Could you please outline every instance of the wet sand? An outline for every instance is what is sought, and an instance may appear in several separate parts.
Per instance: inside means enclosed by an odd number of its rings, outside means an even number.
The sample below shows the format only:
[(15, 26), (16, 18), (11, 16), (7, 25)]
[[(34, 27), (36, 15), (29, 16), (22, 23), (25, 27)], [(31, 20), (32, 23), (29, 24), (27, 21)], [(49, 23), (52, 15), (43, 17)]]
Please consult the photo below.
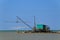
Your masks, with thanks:
[(0, 40), (60, 40), (60, 34), (50, 33), (23, 33), (11, 32), (0, 32)]

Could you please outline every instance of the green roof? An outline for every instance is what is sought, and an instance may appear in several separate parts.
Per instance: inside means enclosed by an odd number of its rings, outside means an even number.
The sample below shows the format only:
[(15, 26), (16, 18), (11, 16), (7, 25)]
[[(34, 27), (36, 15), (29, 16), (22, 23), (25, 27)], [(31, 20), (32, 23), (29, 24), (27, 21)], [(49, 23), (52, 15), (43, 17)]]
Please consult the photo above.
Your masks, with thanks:
[(36, 28), (39, 29), (43, 29), (43, 24), (37, 24)]

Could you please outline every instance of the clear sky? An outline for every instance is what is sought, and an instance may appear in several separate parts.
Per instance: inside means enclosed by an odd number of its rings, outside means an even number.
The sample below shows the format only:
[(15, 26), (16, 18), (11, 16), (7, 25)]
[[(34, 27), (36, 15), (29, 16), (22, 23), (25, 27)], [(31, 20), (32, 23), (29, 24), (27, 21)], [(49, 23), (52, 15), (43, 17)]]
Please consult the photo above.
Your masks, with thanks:
[(44, 24), (48, 25), (51, 29), (58, 30), (60, 30), (60, 0), (0, 0), (0, 30), (10, 30), (14, 29), (12, 30), (17, 29), (16, 26), (18, 26), (20, 30), (21, 29), (29, 29), (29, 28), (25, 26), (27, 25), (24, 25), (20, 20), (20, 23), (16, 24), (18, 23), (10, 22), (5, 22), (8, 21), (16, 21), (16, 16), (18, 16), (28, 23), (30, 25), (33, 27), (33, 19), (35, 15), (36, 17), (36, 23), (39, 24)]

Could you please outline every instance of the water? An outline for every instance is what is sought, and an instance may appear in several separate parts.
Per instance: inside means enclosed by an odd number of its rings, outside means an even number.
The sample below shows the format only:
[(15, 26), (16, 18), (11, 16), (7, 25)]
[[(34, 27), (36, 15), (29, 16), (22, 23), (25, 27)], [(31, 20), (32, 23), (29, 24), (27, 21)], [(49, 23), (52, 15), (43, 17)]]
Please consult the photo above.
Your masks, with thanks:
[(60, 40), (60, 34), (56, 34), (48, 33), (43, 34), (45, 33), (31, 33), (33, 34), (29, 33), (25, 33), (27, 34), (23, 33), (25, 34), (19, 33), (19, 34), (15, 32), (0, 32), (0, 40)]

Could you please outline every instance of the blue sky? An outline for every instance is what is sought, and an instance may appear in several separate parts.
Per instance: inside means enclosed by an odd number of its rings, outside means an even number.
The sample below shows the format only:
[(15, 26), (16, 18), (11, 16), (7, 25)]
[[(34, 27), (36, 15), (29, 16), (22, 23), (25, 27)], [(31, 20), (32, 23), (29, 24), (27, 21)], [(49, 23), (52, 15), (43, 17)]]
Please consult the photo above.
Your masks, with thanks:
[(13, 30), (18, 29), (16, 27), (18, 26), (19, 29), (31, 29), (29, 28), (20, 21), (21, 23), (16, 24), (18, 23), (12, 23), (14, 22), (10, 23), (12, 22), (9, 23), (4, 21), (16, 21), (16, 16), (19, 16), (20, 17), (30, 25), (33, 27), (34, 24), (32, 23), (34, 22), (33, 19), (35, 15), (36, 17), (36, 23), (39, 24), (45, 24), (49, 26), (52, 30), (60, 30), (60, 0), (0, 0), (0, 30)]

